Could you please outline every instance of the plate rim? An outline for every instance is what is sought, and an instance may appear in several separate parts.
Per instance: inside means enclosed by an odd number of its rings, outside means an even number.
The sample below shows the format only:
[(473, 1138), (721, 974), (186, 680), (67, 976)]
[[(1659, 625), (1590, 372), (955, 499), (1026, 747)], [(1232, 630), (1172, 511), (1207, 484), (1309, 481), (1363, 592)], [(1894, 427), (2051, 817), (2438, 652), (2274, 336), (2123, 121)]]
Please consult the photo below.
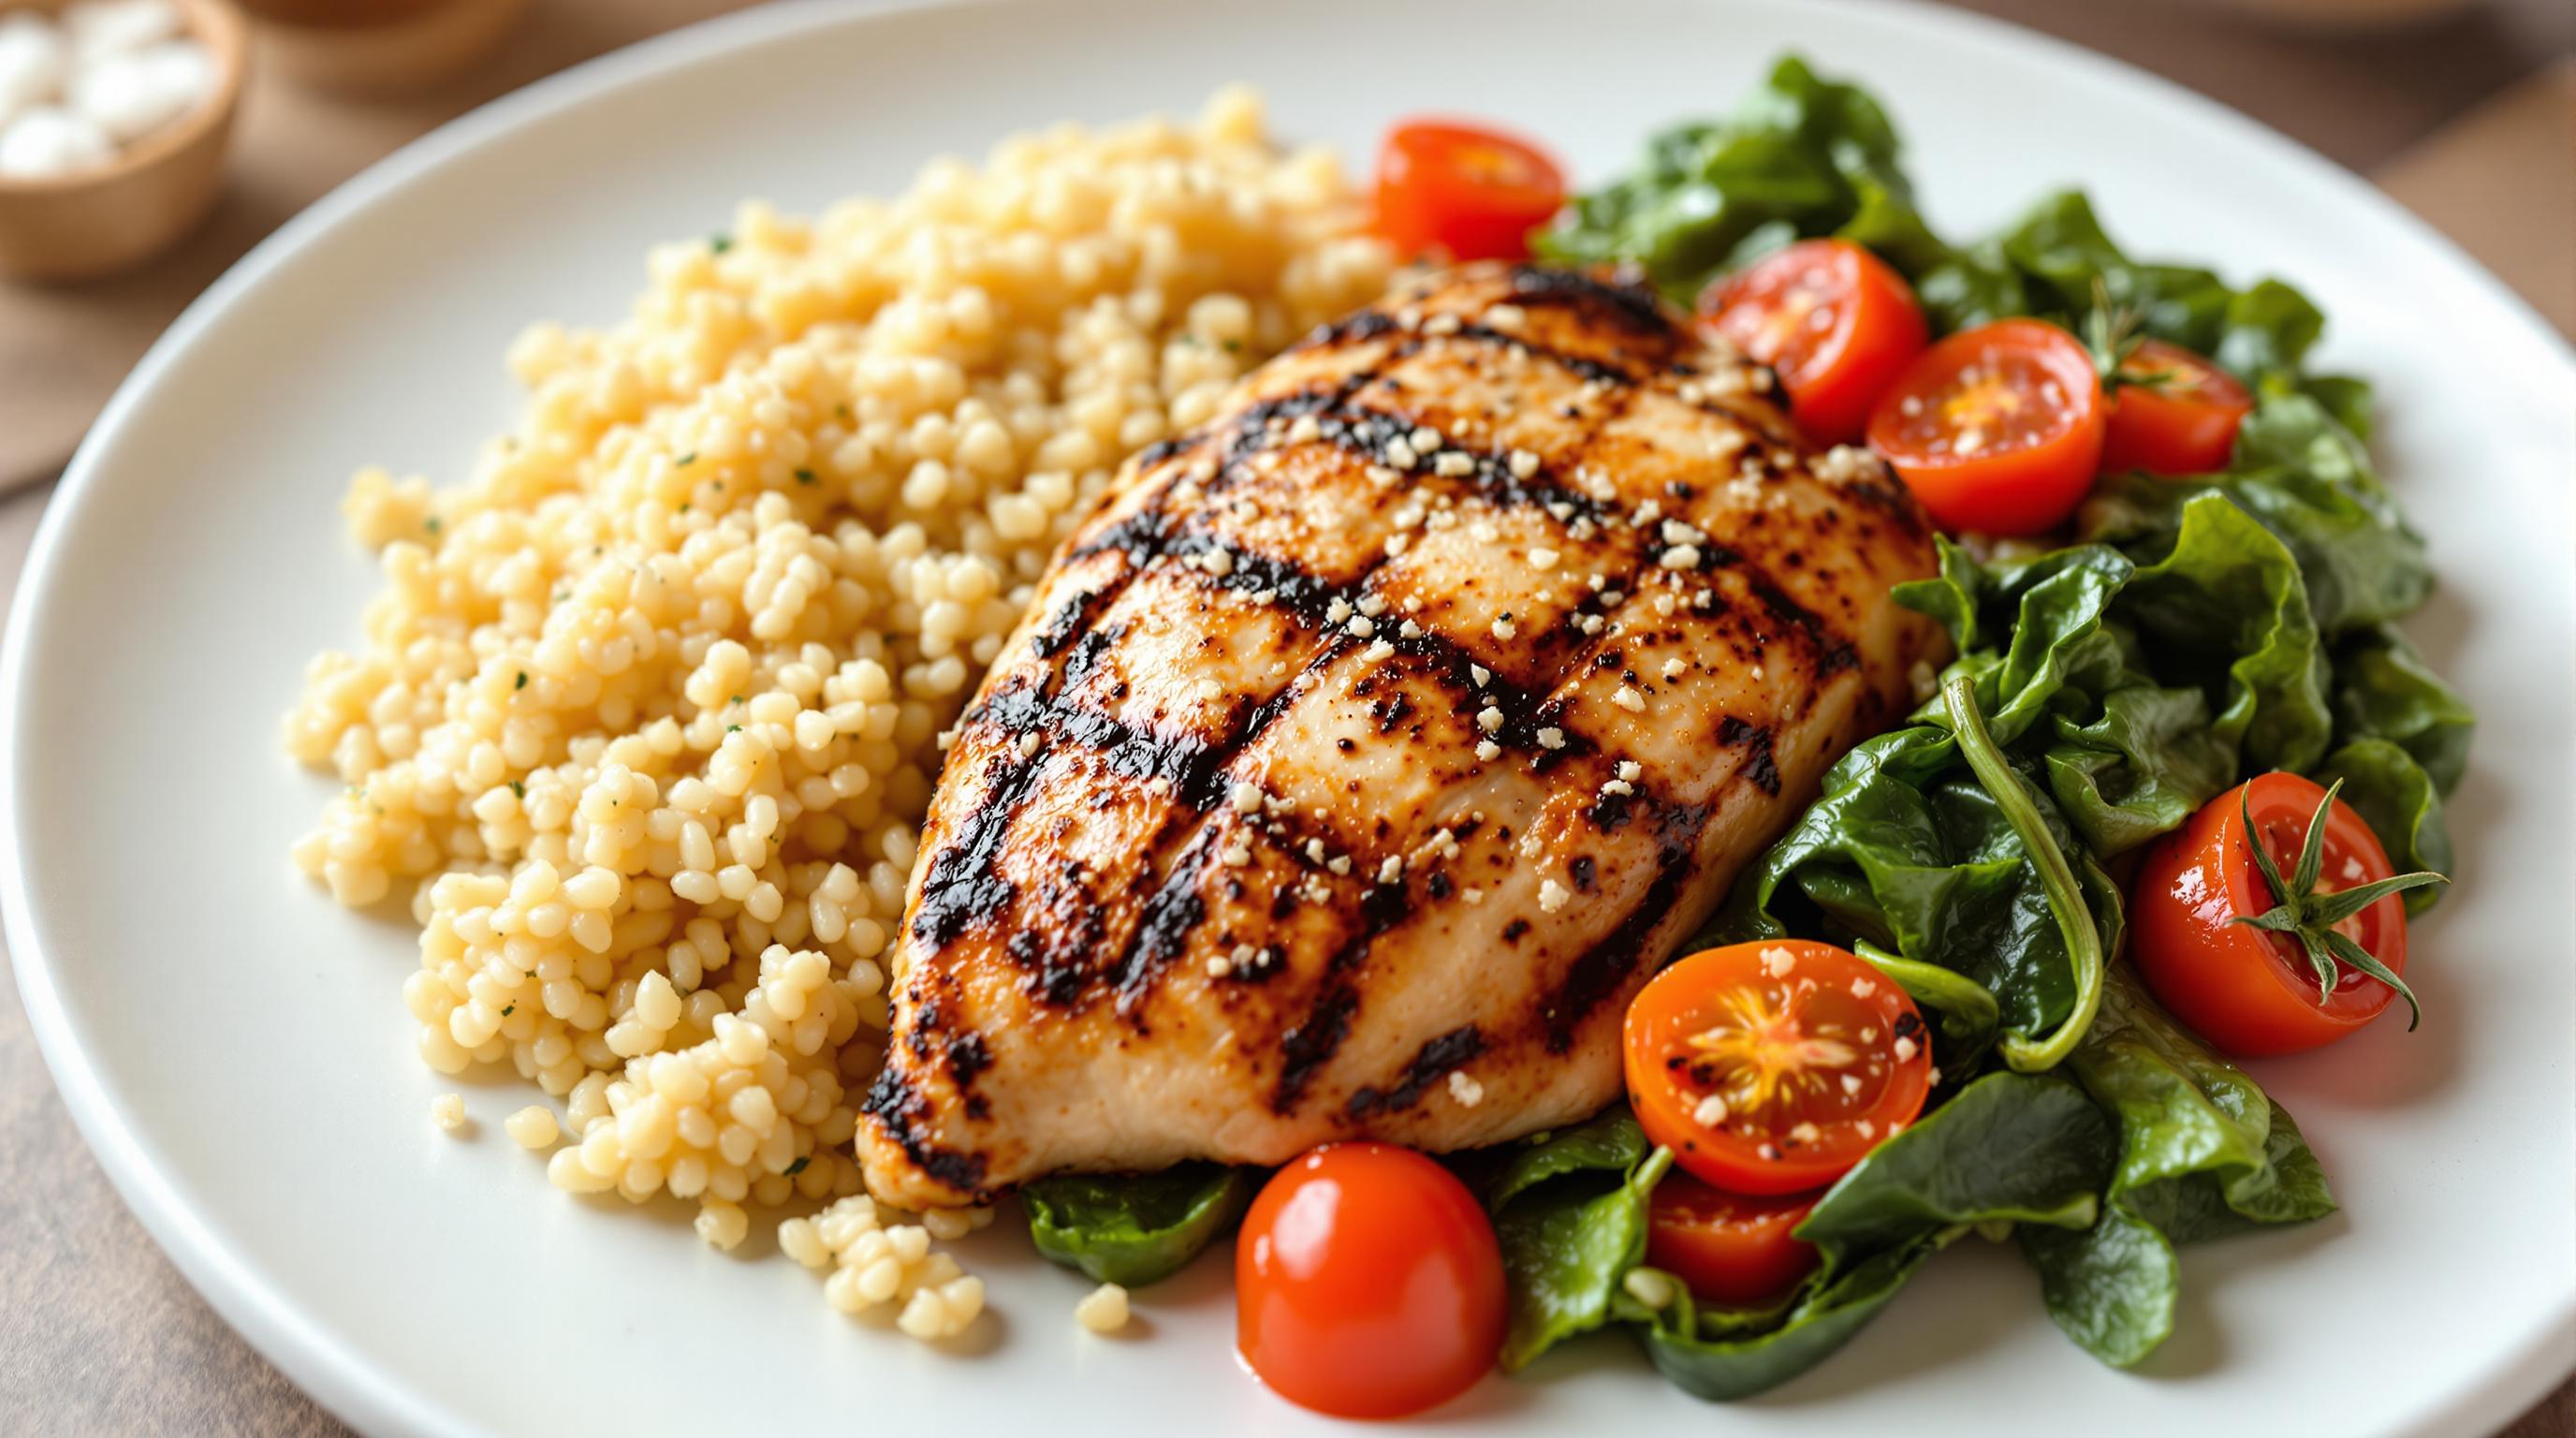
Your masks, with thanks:
[[(700, 20), (580, 62), (478, 106), (405, 144), (338, 185), (256, 244), (183, 310), (118, 386), (66, 465), (31, 541), (0, 646), (0, 842), (0, 926), (39, 1053), (76, 1127), (127, 1207), (196, 1292), (242, 1337), (316, 1402), (361, 1431), (449, 1435), (487, 1432), (435, 1394), (407, 1383), (276, 1286), (273, 1278), (192, 1212), (138, 1130), (128, 1102), (107, 1083), (65, 1009), (21, 860), (20, 733), (38, 597), (53, 585), (60, 535), (92, 484), (104, 451), (197, 336), (327, 233), (430, 173), (549, 115), (689, 66), (795, 34), (924, 10), (978, 8), (995, 0), (784, 0)], [(2352, 170), (2224, 103), (2127, 62), (2000, 18), (1916, 0), (1836, 0), (1836, 8), (1971, 39), (2198, 112), (2274, 163), (2300, 170), (2426, 247), (2512, 321), (2511, 328), (2551, 360), (2563, 381), (2576, 381), (2576, 349), (2531, 306), (2441, 231)], [(2570, 1293), (2554, 1317), (2490, 1359), (2421, 1419), (2416, 1431), (2495, 1430), (2527, 1410), (2576, 1363), (2576, 1293)]]

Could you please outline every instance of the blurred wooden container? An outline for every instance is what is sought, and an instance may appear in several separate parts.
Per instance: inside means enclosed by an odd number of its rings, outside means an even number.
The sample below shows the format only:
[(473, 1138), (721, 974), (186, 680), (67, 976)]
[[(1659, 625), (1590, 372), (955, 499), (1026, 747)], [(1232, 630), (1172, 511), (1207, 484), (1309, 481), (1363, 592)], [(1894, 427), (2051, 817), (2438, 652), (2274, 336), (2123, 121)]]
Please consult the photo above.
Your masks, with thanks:
[(2285, 29), (2313, 31), (2323, 34), (2384, 32), (2431, 24), (2465, 9), (2476, 0), (2199, 0), (2205, 7), (2242, 13), (2264, 23)]
[[(247, 69), (247, 24), (229, 0), (177, 0), (188, 32), (212, 53), (216, 71), (215, 92), (194, 110), (125, 148), (104, 166), (43, 180), (0, 177), (0, 278), (63, 280), (98, 277), (127, 269), (171, 246), (203, 218), (221, 189), (233, 122)], [(0, 10), (32, 9), (58, 13), (70, 0), (0, 0)]]
[(353, 95), (397, 95), (423, 89), (455, 74), (487, 55), (523, 16), (531, 0), (239, 0), (256, 20), (263, 66), (309, 88)]

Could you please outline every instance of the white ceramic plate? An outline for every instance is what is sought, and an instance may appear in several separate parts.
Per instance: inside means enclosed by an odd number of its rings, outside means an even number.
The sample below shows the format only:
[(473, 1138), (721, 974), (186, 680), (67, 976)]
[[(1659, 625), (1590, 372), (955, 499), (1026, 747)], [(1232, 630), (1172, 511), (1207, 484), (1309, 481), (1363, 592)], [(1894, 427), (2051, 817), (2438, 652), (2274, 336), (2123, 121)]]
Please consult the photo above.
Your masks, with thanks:
[[(2445, 588), (2415, 629), (2484, 714), (2476, 764), (2453, 810), (2465, 883), (2415, 944), (2425, 1029), (2386, 1024), (2326, 1055), (2260, 1070), (2324, 1155), (2346, 1210), (2323, 1224), (2189, 1251), (2182, 1330), (2142, 1373), (2107, 1371), (2057, 1336), (2017, 1260), (1975, 1250), (1944, 1258), (1847, 1351), (1756, 1405), (1775, 1432), (1977, 1428), (2457, 1434), (2507, 1419), (2576, 1359), (2576, 1163), (2568, 1050), (2569, 520), (2576, 366), (2532, 317), (2422, 225), (2323, 161), (2207, 103), (2085, 54), (1952, 13), (1880, 4), (1306, 0), (1223, 12), (1198, 0), (1108, 0), (895, 13), (780, 6), (681, 33), (543, 83), (403, 151), (285, 228), (197, 303), (137, 370), (84, 445), (48, 518), (7, 637), (8, 942), (47, 1057), (80, 1125), (144, 1223), (227, 1318), (334, 1411), (382, 1433), (847, 1431), (946, 1419), (949, 1432), (1316, 1429), (1235, 1371), (1223, 1261), (1211, 1258), (1144, 1304), (1150, 1337), (1098, 1341), (1067, 1316), (1081, 1288), (997, 1226), (969, 1257), (997, 1298), (983, 1355), (943, 1354), (839, 1318), (795, 1264), (709, 1250), (674, 1211), (567, 1200), (497, 1130), (522, 1089), (469, 1087), (482, 1138), (460, 1143), (424, 1117), (441, 1080), (414, 1060), (397, 987), (416, 961), (409, 929), (342, 912), (293, 875), (283, 854), (329, 789), (277, 754), (277, 722), (310, 652), (351, 639), (375, 573), (344, 537), (335, 501), (361, 462), (454, 476), (514, 411), (499, 356), (524, 321), (618, 317), (649, 241), (717, 229), (746, 194), (805, 209), (847, 192), (895, 190), (923, 160), (1038, 123), (1191, 106), (1223, 80), (1262, 84), (1285, 131), (1364, 148), (1394, 112), (1433, 107), (1506, 117), (1551, 139), (1591, 177), (1625, 161), (1649, 126), (1731, 103), (1784, 46), (1868, 81), (1894, 105), (1937, 220), (1983, 227), (2056, 182), (2082, 181), (2136, 247), (2294, 277), (2333, 317), (2328, 359), (2382, 385), (2387, 470), (2430, 536)], [(1541, 1381), (1493, 1381), (1432, 1420), (1514, 1429), (1721, 1421), (1605, 1338), (1549, 1364)]]

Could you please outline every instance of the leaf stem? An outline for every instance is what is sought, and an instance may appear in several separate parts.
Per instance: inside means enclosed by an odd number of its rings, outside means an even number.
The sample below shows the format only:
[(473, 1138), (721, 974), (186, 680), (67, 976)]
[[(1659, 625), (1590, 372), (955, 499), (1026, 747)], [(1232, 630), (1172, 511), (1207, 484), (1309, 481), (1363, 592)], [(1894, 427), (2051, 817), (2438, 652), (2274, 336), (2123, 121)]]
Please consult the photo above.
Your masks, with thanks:
[(1627, 1185), (1642, 1198), (1649, 1196), (1656, 1185), (1669, 1170), (1674, 1162), (1674, 1154), (1670, 1147), (1659, 1145), (1642, 1161), (1627, 1181)]
[(2000, 1007), (1990, 991), (1969, 977), (1930, 963), (1907, 959), (1864, 940), (1854, 940), (1853, 951), (1905, 991), (1919, 1005), (1940, 1013), (1945, 1031), (1960, 1042), (1979, 1043), (2001, 1028)]
[(2005, 1032), (1998, 1047), (2007, 1065), (2019, 1072), (2041, 1072), (2063, 1061), (2090, 1028), (2101, 1001), (2105, 964), (2099, 933), (2076, 876), (2031, 799), (1986, 728), (1976, 700), (1974, 681), (1965, 675), (1953, 675), (1942, 689), (1955, 739), (1972, 770), (2020, 839), (2037, 871), (2072, 964), (2076, 994), (2074, 1007), (2055, 1034), (2040, 1042), (2016, 1032)]

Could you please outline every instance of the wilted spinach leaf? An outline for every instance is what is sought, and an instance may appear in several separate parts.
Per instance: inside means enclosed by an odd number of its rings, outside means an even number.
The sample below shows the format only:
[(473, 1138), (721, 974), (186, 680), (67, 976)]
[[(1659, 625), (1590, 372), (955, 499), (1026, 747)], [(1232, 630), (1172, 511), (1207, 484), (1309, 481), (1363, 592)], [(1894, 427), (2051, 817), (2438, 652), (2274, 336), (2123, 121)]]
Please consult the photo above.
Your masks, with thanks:
[(1729, 1324), (1723, 1311), (1704, 1311), (1685, 1294), (1673, 1306), (1654, 1315), (1642, 1332), (1649, 1359), (1673, 1384), (1702, 1399), (1725, 1401), (1753, 1396), (1789, 1380), (1828, 1357), (1879, 1312), (1932, 1254), (1957, 1235), (1947, 1231), (1863, 1261), (1800, 1298), (1773, 1326), (1749, 1329)]
[(1488, 1208), (1500, 1209), (1526, 1190), (1557, 1177), (1573, 1174), (1613, 1172), (1626, 1175), (1645, 1159), (1651, 1147), (1630, 1111), (1623, 1105), (1615, 1105), (1581, 1125), (1536, 1134), (1504, 1150), (1505, 1162), (1487, 1182), (1484, 1195)]
[(1575, 200), (1536, 241), (1541, 255), (1566, 263), (1639, 263), (1667, 293), (1687, 301), (1712, 273), (1796, 238), (1858, 227), (1878, 246), (1914, 250), (1926, 264), (1946, 250), (1922, 228), (1898, 162), (1899, 144), (1893, 127), (1874, 99), (1856, 86), (1821, 80), (1797, 57), (1786, 57), (1729, 121), (1680, 124), (1653, 136), (1637, 173)]
[(1031, 1182), (1020, 1191), (1035, 1246), (1047, 1257), (1094, 1279), (1133, 1288), (1151, 1284), (1176, 1273), (1242, 1216), (1258, 1185), (1259, 1171), (1194, 1162), (1146, 1174), (1066, 1174)]
[(1563, 1339), (1599, 1327), (1609, 1317), (1622, 1277), (1642, 1260), (1647, 1239), (1647, 1197), (1670, 1163), (1669, 1154), (1652, 1152), (1626, 1105), (1617, 1105), (1579, 1127), (1543, 1135), (1514, 1149), (1484, 1195), (1503, 1258), (1509, 1297), (1508, 1325), (1500, 1360), (1506, 1371), (1518, 1370)]
[(2017, 1235), (2022, 1248), (2039, 1273), (2043, 1300), (2053, 1320), (2074, 1342), (2108, 1364), (2125, 1367), (2142, 1360), (2169, 1336), (2179, 1293), (2179, 1267), (2171, 1244), (2154, 1226), (2116, 1202), (2104, 1208), (2093, 1228), (2079, 1232), (2033, 1229)]
[(1818, 1245), (1830, 1263), (1850, 1267), (1850, 1255), (1872, 1253), (1912, 1242), (1947, 1226), (2007, 1221), (2079, 1228), (2093, 1218), (2096, 1199), (2113, 1168), (2113, 1134), (2099, 1107), (2076, 1086), (2053, 1076), (1995, 1072), (1977, 1079), (1906, 1131), (1882, 1143), (1831, 1188), (1797, 1230), (1797, 1236)]
[(2172, 544), (2182, 508), (2206, 493), (2224, 494), (2280, 539), (2296, 561), (2318, 630), (2331, 636), (2395, 619), (2419, 607), (2431, 591), (2432, 574), (2422, 541), (2390, 502), (2359, 441), (2316, 400), (2295, 394), (2264, 397), (2242, 426), (2230, 467), (2217, 475), (2167, 479), (2135, 473), (2110, 479), (2087, 504), (2078, 523), (2080, 537), (2118, 545), (2135, 556), (2150, 558)]
[(1897, 600), (1944, 621), (1963, 656), (1955, 667), (1976, 677), (1981, 707), (1998, 742), (2041, 757), (2060, 808), (2097, 854), (2113, 856), (2173, 828), (2236, 777), (2241, 766), (2306, 768), (2322, 755), (2333, 729), (2326, 662), (2293, 556), (2243, 510), (2220, 497), (2202, 496), (2181, 506), (2172, 531), (2147, 559), (2101, 543), (2068, 547), (2033, 559), (1979, 566), (1945, 541), (1940, 577), (1899, 586)]
[(2437, 792), (2446, 796), (2460, 783), (2476, 721), (2463, 700), (2425, 664), (2409, 642), (2393, 628), (2382, 626), (2350, 637), (2336, 652), (2334, 700), (2337, 739), (2348, 741), (2376, 739), (2396, 744), (2415, 760)]
[[(2454, 872), (2453, 851), (2441, 794), (2423, 767), (2404, 749), (2385, 739), (2358, 739), (2334, 751), (2313, 775), (2319, 783), (2345, 782), (2340, 799), (2366, 821), (2381, 840), (2397, 872), (2430, 871), (2446, 874)], [(2433, 907), (2443, 885), (2409, 890), (2403, 897), (2410, 916)]]
[(2176, 1290), (2172, 1245), (2235, 1232), (2254, 1225), (2305, 1221), (2334, 1211), (2323, 1174), (2290, 1118), (2235, 1066), (2211, 1052), (2153, 1005), (2125, 969), (2115, 969), (2094, 1029), (2068, 1065), (2119, 1128), (2119, 1162), (2103, 1197), (2103, 1220), (2084, 1232), (2020, 1230), (2021, 1246), (2041, 1273), (2044, 1297), (2062, 1330), (2106, 1362), (2125, 1367), (2148, 1355), (2171, 1331)]
[[(1822, 796), (1783, 838), (1739, 879), (1734, 896), (1703, 938), (1710, 942), (1731, 942), (1817, 929), (1867, 939), (1906, 958), (1963, 973), (1994, 995), (2007, 1027), (2033, 1033), (2054, 1029), (2075, 1003), (2070, 959), (2039, 879), (2018, 838), (1987, 791), (1966, 768), (1947, 729), (1918, 724), (1865, 741), (1827, 773)], [(2033, 801), (2074, 863), (2093, 905), (2106, 952), (2116, 946), (2122, 910), (2116, 888), (2064, 830), (2062, 818), (2041, 791)]]

